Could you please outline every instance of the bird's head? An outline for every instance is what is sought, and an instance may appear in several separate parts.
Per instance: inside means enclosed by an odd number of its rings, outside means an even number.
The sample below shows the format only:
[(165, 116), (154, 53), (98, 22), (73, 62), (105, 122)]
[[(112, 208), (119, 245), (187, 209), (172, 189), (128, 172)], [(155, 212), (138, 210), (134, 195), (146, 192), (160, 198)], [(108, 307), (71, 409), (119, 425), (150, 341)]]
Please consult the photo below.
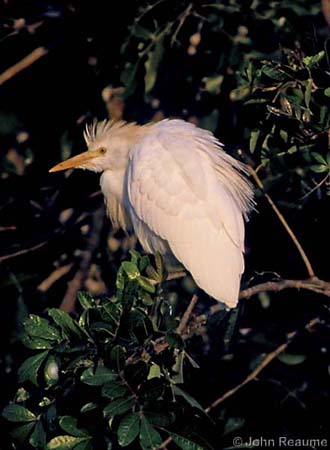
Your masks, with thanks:
[(106, 170), (117, 170), (124, 169), (128, 163), (128, 156), (131, 148), (145, 133), (148, 127), (144, 126), (140, 126), (134, 123), (128, 123), (121, 121), (117, 122), (109, 121), (103, 121), (101, 122), (95, 122), (91, 125), (87, 126), (84, 132), (84, 138), (88, 148), (86, 151), (56, 165), (49, 170), (49, 172), (55, 172), (73, 168), (87, 169), (96, 172), (102, 172)]

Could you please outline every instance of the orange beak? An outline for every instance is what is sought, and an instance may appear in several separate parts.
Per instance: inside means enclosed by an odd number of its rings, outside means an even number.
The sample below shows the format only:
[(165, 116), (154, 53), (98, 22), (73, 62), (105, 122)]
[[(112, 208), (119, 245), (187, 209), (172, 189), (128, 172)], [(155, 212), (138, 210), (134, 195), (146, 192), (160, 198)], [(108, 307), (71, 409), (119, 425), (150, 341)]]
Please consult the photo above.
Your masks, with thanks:
[(84, 165), (93, 159), (101, 155), (99, 149), (96, 150), (89, 150), (71, 158), (56, 165), (49, 170), (49, 172), (55, 172), (64, 170), (72, 168), (76, 168)]

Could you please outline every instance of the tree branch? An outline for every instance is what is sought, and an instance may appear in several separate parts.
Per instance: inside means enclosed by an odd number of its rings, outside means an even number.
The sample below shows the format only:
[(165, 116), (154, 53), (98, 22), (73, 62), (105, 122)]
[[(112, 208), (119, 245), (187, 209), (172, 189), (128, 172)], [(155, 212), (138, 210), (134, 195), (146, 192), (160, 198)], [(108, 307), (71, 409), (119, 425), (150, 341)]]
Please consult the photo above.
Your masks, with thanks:
[[(280, 354), (285, 351), (292, 341), (299, 333), (298, 329), (288, 334), (287, 341), (280, 345), (276, 349), (265, 356), (265, 357), (257, 367), (240, 383), (233, 388), (226, 392), (220, 397), (211, 403), (205, 410), (205, 412), (209, 412), (220, 404), (228, 398), (235, 394), (240, 389), (251, 381), (255, 380), (258, 375)], [(303, 329), (309, 332), (312, 331), (315, 326), (320, 323), (320, 318), (314, 318), (307, 323)]]
[(181, 321), (177, 329), (177, 333), (181, 335), (186, 329), (191, 315), (194, 308), (198, 300), (198, 296), (194, 294), (185, 312), (182, 317)]
[(3, 72), (0, 76), (0, 85), (1, 85), (34, 63), (49, 52), (48, 48), (42, 47), (38, 47), (25, 57), (21, 60)]
[[(210, 404), (206, 409), (205, 407), (205, 412), (208, 413), (234, 394), (243, 387), (250, 382), (256, 379), (259, 374), (280, 354), (288, 348), (291, 343), (299, 334), (299, 329), (288, 334), (287, 341), (280, 345), (276, 349), (265, 356), (265, 357), (257, 367), (240, 383), (233, 388), (229, 390)], [(309, 332), (312, 331), (315, 326), (321, 322), (319, 318), (314, 318), (307, 323), (303, 329)], [(167, 445), (172, 442), (172, 438), (168, 437), (161, 445), (159, 448), (162, 449), (166, 449)]]
[(272, 199), (267, 192), (265, 192), (264, 186), (256, 171), (255, 171), (251, 165), (249, 165), (249, 170), (257, 185), (264, 194), (268, 202), (279, 219), (290, 237), (294, 243), (305, 265), (310, 278), (316, 277), (311, 264), (305, 252), (293, 231), (284, 217)]
[(241, 291), (239, 297), (241, 299), (245, 299), (262, 292), (272, 291), (275, 292), (290, 288), (301, 289), (309, 290), (330, 297), (330, 282), (325, 281), (320, 279), (314, 276), (313, 278), (305, 280), (287, 280), (287, 279), (275, 281), (270, 281), (253, 286), (248, 288)]

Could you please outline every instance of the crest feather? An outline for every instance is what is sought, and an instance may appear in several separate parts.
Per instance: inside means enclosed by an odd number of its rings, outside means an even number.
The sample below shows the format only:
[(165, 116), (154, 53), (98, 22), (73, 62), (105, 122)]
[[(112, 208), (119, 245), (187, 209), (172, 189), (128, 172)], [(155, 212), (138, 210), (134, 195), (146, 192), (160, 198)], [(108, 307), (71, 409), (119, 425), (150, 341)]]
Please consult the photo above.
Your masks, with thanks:
[(85, 141), (88, 146), (97, 141), (102, 139), (109, 133), (115, 133), (123, 131), (129, 131), (129, 129), (136, 128), (137, 124), (134, 122), (127, 123), (126, 121), (104, 120), (100, 122), (94, 120), (92, 124), (86, 125), (86, 129), (84, 130), (83, 134)]

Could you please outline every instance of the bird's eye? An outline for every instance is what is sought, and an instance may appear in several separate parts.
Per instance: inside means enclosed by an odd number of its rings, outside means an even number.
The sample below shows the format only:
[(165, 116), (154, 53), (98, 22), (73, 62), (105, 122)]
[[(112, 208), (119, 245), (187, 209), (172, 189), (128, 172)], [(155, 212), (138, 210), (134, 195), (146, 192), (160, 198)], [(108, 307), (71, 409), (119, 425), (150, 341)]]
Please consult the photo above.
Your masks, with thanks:
[(99, 150), (99, 153), (103, 155), (104, 154), (106, 153), (107, 149), (105, 147), (101, 147)]

